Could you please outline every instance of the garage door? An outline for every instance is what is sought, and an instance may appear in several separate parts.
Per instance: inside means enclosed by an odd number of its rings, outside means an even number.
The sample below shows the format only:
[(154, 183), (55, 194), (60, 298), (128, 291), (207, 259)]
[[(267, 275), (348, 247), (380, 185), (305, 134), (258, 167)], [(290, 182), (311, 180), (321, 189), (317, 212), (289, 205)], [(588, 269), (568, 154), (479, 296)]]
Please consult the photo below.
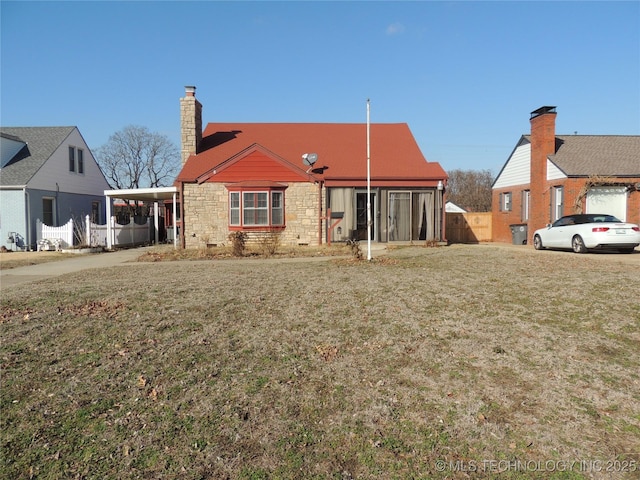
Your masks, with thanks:
[(626, 221), (627, 201), (627, 192), (625, 187), (594, 187), (587, 194), (586, 209), (586, 213), (603, 214), (607, 214), (612, 215), (623, 221)]

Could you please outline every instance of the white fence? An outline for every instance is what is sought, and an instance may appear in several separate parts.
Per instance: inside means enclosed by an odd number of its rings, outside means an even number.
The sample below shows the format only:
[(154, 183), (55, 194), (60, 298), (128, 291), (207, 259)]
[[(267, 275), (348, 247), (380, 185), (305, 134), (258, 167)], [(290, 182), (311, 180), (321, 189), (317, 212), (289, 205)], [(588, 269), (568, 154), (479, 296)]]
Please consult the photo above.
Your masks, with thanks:
[(37, 243), (39, 250), (43, 240), (44, 241), (49, 240), (54, 241), (51, 243), (62, 248), (71, 248), (74, 244), (74, 223), (72, 218), (65, 225), (58, 227), (54, 227), (46, 225), (39, 219), (36, 220)]
[[(88, 214), (82, 223), (75, 224), (76, 232), (74, 237), (74, 222), (72, 218), (66, 225), (59, 227), (51, 227), (42, 223), (38, 218), (37, 223), (37, 235), (38, 245), (43, 240), (48, 240), (62, 248), (70, 248), (75, 245), (79, 245), (95, 247), (100, 246), (106, 247), (108, 245), (107, 238), (107, 225), (98, 225), (90, 221)], [(144, 244), (152, 240), (151, 218), (147, 218), (145, 224), (136, 224), (132, 218), (128, 225), (121, 225), (115, 222), (115, 217), (111, 217), (112, 244), (114, 247)]]

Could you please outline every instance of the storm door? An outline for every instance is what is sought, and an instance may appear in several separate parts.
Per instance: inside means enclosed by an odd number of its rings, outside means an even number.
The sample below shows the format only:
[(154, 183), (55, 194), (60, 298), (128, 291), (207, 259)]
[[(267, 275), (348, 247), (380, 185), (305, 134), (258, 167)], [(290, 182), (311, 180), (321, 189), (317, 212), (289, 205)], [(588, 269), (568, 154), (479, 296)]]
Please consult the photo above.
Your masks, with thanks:
[(435, 237), (435, 227), (433, 214), (434, 210), (434, 197), (433, 192), (412, 192), (412, 229), (413, 231), (411, 240), (433, 240)]
[[(367, 192), (356, 192), (356, 228), (355, 235), (357, 240), (367, 240)], [(376, 215), (377, 209), (376, 198), (376, 194), (372, 192), (370, 197), (371, 207), (371, 218), (372, 222), (371, 239), (374, 240), (377, 238), (376, 231)]]
[(389, 222), (388, 231), (389, 241), (411, 241), (411, 229), (412, 225), (411, 218), (411, 192), (389, 192), (389, 209), (388, 207)]

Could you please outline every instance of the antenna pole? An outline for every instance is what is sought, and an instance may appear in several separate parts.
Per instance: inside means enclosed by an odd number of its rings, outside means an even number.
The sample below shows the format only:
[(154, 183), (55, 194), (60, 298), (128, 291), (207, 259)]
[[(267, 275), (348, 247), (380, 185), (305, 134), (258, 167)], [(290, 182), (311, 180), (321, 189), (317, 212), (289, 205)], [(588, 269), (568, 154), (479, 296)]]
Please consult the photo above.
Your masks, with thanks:
[(371, 100), (367, 99), (367, 259), (369, 262), (372, 258), (371, 253), (371, 229), (372, 225), (371, 204), (371, 199), (370, 172), (370, 101)]

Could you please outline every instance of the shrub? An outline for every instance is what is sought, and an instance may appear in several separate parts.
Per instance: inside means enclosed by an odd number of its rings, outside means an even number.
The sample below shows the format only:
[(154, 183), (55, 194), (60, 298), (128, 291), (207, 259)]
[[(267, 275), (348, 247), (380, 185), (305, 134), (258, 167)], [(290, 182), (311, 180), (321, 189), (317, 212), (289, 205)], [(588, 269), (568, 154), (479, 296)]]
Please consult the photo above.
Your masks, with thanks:
[(247, 235), (243, 232), (232, 232), (228, 237), (232, 245), (232, 252), (233, 256), (239, 257), (244, 256), (246, 245)]
[(353, 240), (349, 239), (346, 243), (350, 247), (353, 257), (358, 260), (362, 260), (363, 256), (361, 248), (358, 240)]
[(259, 246), (261, 252), (264, 256), (269, 257), (275, 255), (281, 243), (281, 237), (279, 232), (269, 232), (260, 238)]

